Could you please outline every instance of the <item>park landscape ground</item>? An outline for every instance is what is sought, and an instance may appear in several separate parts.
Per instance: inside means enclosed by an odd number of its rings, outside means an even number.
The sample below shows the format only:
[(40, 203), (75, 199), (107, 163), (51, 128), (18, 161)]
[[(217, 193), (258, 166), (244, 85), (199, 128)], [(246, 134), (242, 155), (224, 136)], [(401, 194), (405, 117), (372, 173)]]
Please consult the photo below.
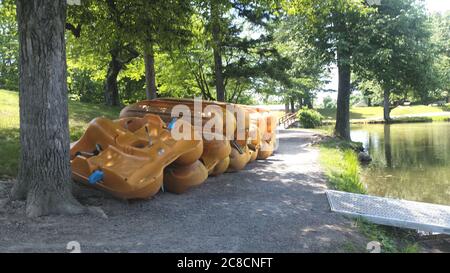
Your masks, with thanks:
[[(374, 234), (373, 230), (365, 233), (364, 225), (331, 212), (324, 193), (328, 187), (333, 187), (325, 165), (321, 164), (321, 154), (337, 162), (340, 155), (324, 147), (310, 146), (321, 138), (319, 134), (299, 129), (279, 131), (280, 142), (278, 152), (266, 161), (259, 161), (249, 165), (242, 172), (226, 174), (218, 177), (209, 178), (205, 184), (182, 195), (160, 193), (150, 200), (138, 201), (122, 201), (96, 190), (74, 184), (76, 196), (84, 205), (101, 208), (105, 214), (71, 216), (47, 216), (31, 219), (25, 216), (24, 202), (16, 201), (6, 204), (0, 210), (0, 252), (65, 252), (68, 241), (79, 241), (82, 251), (91, 252), (327, 252), (365, 252), (367, 243), (377, 236), (385, 236), (386, 233)], [(0, 90), (2, 115), (0, 119), (1, 146), (0, 170), (1, 174), (0, 197), (4, 203), (15, 180), (18, 152), (18, 92)], [(72, 141), (79, 138), (90, 120), (96, 116), (117, 117), (119, 109), (70, 101), (70, 129)], [(413, 252), (417, 251), (432, 252), (448, 251), (446, 244), (432, 246), (412, 244), (408, 241), (399, 240), (389, 251)], [(390, 235), (404, 233), (390, 230)], [(389, 238), (390, 243), (395, 239)]]
[[(449, 29), (450, 15), (444, 7), (434, 14), (419, 0), (377, 1), (350, 0), (260, 1), (121, 1), (52, 1), (0, 0), (0, 88), (15, 90), (0, 90), (0, 252), (70, 252), (69, 245), (79, 244), (84, 252), (367, 252), (368, 242), (379, 241), (383, 252), (450, 252), (448, 236), (425, 242), (418, 232), (373, 225), (359, 219), (353, 220), (331, 212), (324, 193), (329, 188), (345, 191), (367, 193), (360, 179), (361, 143), (352, 142), (352, 130), (348, 123), (387, 123), (383, 128), (385, 167), (392, 168), (393, 149), (399, 146), (407, 164), (433, 172), (429, 179), (411, 188), (423, 192), (423, 187), (439, 189), (429, 182), (436, 179), (442, 182), (443, 200), (447, 200), (447, 169), (450, 157), (441, 147), (448, 147), (447, 136), (450, 128), (422, 128), (422, 134), (412, 134), (399, 145), (392, 145), (391, 122), (419, 122), (449, 121), (449, 105), (398, 107), (390, 114), (390, 109), (407, 101), (413, 104), (443, 104), (449, 101), (449, 37), (443, 29)], [(280, 149), (270, 159), (249, 164), (244, 171), (211, 178), (203, 185), (181, 195), (160, 192), (149, 200), (118, 200), (103, 192), (71, 182), (71, 172), (68, 154), (69, 140), (74, 141), (82, 135), (91, 119), (100, 116), (115, 119), (121, 107), (132, 102), (160, 97), (190, 98), (195, 96), (214, 101), (250, 104), (277, 102), (288, 105), (293, 109), (312, 108), (318, 90), (326, 90), (331, 66), (337, 66), (337, 100), (322, 104), (336, 109), (321, 109), (327, 124), (334, 124), (333, 135), (327, 135), (330, 130), (310, 131), (301, 129), (281, 130), (279, 134)], [(132, 144), (139, 148), (158, 148), (158, 155), (166, 154), (167, 149), (155, 146), (146, 125), (146, 139)], [(95, 150), (76, 154), (89, 156), (106, 155), (108, 167), (115, 168), (112, 154), (102, 152), (101, 144), (96, 141)], [(90, 183), (107, 182), (109, 178), (98, 166), (88, 172)], [(385, 107), (350, 108), (359, 94), (370, 102)], [(321, 125), (321, 116), (313, 110), (308, 109), (314, 127)], [(297, 117), (304, 127), (307, 123), (301, 110)], [(421, 146), (425, 151), (409, 151), (411, 146)], [(242, 154), (234, 139), (231, 143)], [(426, 135), (425, 142), (416, 140)], [(132, 166), (138, 168), (134, 156)], [(380, 151), (369, 150), (374, 156)]]
[[(120, 201), (98, 191), (76, 186), (76, 196), (85, 205), (101, 207), (105, 213), (105, 217), (86, 215), (73, 217), (63, 216), (49, 216), (33, 219), (26, 218), (24, 214), (23, 202), (13, 202), (7, 205), (1, 213), (0, 230), (0, 252), (64, 252), (68, 241), (80, 241), (82, 251), (97, 252), (334, 252), (365, 251), (366, 240), (357, 230), (350, 220), (333, 213), (329, 210), (325, 195), (326, 183), (318, 161), (319, 150), (308, 145), (314, 138), (314, 134), (297, 131), (284, 130), (280, 132), (280, 146), (276, 154), (267, 161), (258, 161), (247, 166), (245, 170), (238, 173), (230, 173), (217, 177), (209, 178), (205, 184), (184, 194), (178, 195), (167, 193), (160, 193), (150, 200), (138, 201)], [(0, 183), (0, 196), (5, 199), (11, 186), (13, 179)]]
[[(19, 110), (18, 91), (0, 90), (0, 145), (2, 152), (0, 155), (0, 176), (16, 176), (18, 165), (19, 141)], [(119, 107), (110, 107), (99, 104), (85, 103), (77, 101), (69, 101), (69, 119), (70, 135), (71, 141), (75, 141), (81, 137), (89, 122), (96, 117), (102, 116), (108, 118), (117, 118), (121, 108)], [(450, 118), (450, 111), (447, 106), (443, 107), (422, 106), (421, 105), (394, 109), (392, 117), (418, 115), (422, 117), (430, 116), (431, 117), (438, 116), (436, 117)], [(378, 119), (382, 117), (382, 107), (360, 107), (351, 109), (351, 118), (354, 122), (359, 120), (364, 121), (372, 119)], [(330, 120), (335, 114), (336, 109), (322, 109), (318, 111), (326, 118)], [(280, 111), (279, 115), (283, 115)]]

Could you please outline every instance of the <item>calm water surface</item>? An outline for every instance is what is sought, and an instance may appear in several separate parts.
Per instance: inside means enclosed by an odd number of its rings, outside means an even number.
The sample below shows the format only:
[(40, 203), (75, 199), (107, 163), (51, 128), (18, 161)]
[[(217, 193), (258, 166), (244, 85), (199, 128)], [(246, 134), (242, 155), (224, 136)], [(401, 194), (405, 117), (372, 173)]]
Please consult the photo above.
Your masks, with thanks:
[(439, 204), (450, 205), (450, 123), (408, 123), (410, 124), (376, 125), (358, 125), (352, 126), (351, 136), (352, 140), (362, 142), (373, 158), (372, 165), (364, 168), (362, 178), (370, 194)]

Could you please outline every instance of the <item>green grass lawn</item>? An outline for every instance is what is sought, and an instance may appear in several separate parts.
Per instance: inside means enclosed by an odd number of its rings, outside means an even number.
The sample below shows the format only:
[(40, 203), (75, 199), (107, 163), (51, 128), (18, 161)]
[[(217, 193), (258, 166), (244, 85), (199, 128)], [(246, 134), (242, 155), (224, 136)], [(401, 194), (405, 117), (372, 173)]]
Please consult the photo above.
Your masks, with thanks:
[[(404, 115), (424, 114), (429, 113), (445, 112), (446, 108), (445, 107), (439, 107), (420, 105), (415, 106), (401, 106), (396, 108), (392, 110), (391, 115), (392, 117)], [(355, 107), (351, 108), (350, 113), (350, 119), (360, 119), (383, 118), (383, 107)], [(325, 118), (325, 119), (334, 120), (336, 113), (336, 109), (317, 109)]]
[[(18, 92), (4, 90), (0, 90), (0, 176), (16, 176), (17, 172), (19, 152), (20, 147), (19, 140), (19, 101)], [(92, 104), (69, 101), (69, 121), (71, 142), (78, 139), (82, 135), (88, 124), (93, 118), (100, 116), (111, 118), (117, 118), (121, 108), (114, 108), (96, 104)]]

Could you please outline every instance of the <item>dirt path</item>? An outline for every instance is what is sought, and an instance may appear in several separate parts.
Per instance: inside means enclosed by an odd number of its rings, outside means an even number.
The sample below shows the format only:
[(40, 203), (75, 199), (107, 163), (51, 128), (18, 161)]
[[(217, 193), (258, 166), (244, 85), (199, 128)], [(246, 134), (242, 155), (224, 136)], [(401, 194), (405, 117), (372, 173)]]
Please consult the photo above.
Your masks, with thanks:
[[(128, 202), (113, 199), (97, 191), (82, 189), (77, 190), (83, 204), (101, 206), (108, 216), (107, 219), (87, 215), (75, 217), (56, 216), (28, 219), (24, 217), (24, 202), (15, 202), (0, 211), (0, 252), (40, 251), (66, 252), (66, 244), (70, 241), (78, 241), (81, 245), (81, 251), (90, 252), (269, 252), (343, 252), (351, 250), (355, 247), (362, 252), (367, 241), (352, 226), (351, 221), (331, 212), (324, 193), (326, 185), (318, 163), (318, 150), (307, 145), (314, 136), (310, 133), (298, 130), (286, 130), (280, 132), (280, 145), (277, 153), (268, 160), (255, 162), (249, 165), (241, 172), (209, 178), (205, 184), (182, 195), (160, 193), (151, 200)], [(4, 199), (12, 184), (3, 182), (0, 186), (0, 197)]]

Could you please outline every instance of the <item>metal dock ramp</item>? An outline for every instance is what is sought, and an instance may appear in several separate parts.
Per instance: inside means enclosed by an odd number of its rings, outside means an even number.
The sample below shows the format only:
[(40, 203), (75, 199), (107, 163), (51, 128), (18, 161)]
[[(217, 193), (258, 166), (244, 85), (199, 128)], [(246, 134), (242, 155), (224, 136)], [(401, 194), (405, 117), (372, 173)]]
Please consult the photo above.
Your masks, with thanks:
[(403, 200), (380, 197), (329, 190), (326, 193), (332, 211), (354, 217), (362, 217), (373, 223), (417, 230), (428, 232), (437, 233), (450, 234), (450, 206), (439, 205), (426, 203)]

